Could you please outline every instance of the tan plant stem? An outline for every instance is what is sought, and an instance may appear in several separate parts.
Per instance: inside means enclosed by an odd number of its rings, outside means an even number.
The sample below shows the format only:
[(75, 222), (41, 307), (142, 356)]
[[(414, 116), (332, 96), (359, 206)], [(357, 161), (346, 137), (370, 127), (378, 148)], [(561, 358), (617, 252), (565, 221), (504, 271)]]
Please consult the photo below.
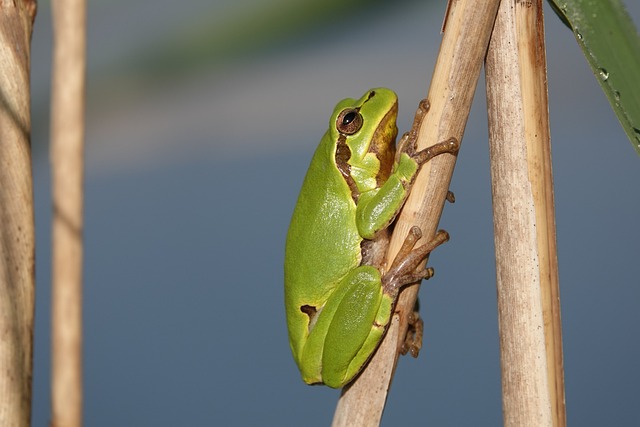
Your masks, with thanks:
[(504, 419), (504, 426), (565, 426), (564, 390), (553, 194), (551, 164), (542, 1), (502, 0), (486, 59), (486, 71), (495, 240)]
[(52, 5), (54, 25), (54, 48), (51, 135), (51, 157), (53, 181), (53, 259), (52, 266), (53, 286), (52, 319), (52, 427), (78, 427), (82, 425), (82, 280), (83, 238), (84, 108), (85, 76), (85, 0), (55, 0)]
[(33, 1), (0, 1), (0, 426), (25, 427), (30, 426), (31, 406), (34, 303), (35, 281), (34, 272), (35, 245), (31, 153), (30, 84), (30, 45), (36, 6)]
[[(461, 141), (498, 7), (499, 0), (488, 0), (480, 2), (472, 0), (454, 0), (449, 7), (446, 27), (428, 95), (431, 106), (421, 126), (418, 143), (420, 149), (452, 137)], [(344, 389), (334, 416), (333, 426), (374, 426), (379, 424), (397, 360), (398, 352), (406, 334), (408, 316), (413, 311), (419, 286), (410, 286), (402, 291), (391, 324), (383, 341), (364, 371), (351, 385)], [(423, 167), (395, 227), (387, 259), (393, 259), (412, 225), (418, 225), (423, 231), (422, 242), (429, 241), (435, 234), (452, 175), (456, 157), (450, 154), (444, 154), (435, 158)]]

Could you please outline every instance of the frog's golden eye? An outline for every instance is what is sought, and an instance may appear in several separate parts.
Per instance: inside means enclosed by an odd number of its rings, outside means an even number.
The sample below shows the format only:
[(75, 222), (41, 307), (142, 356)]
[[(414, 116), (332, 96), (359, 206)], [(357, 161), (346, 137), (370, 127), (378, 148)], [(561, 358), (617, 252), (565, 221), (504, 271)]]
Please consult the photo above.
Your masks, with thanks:
[(346, 135), (353, 135), (361, 129), (363, 125), (363, 118), (357, 109), (349, 108), (341, 111), (337, 118), (336, 123), (336, 128), (341, 134)]

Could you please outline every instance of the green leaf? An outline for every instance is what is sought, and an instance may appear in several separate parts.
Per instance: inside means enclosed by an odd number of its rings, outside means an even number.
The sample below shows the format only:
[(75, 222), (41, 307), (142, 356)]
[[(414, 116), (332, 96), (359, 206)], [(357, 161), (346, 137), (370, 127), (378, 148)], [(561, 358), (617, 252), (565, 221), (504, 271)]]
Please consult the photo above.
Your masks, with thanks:
[(632, 21), (620, 0), (549, 0), (554, 10), (566, 24), (570, 26), (586, 58), (632, 144), (636, 151), (640, 156), (640, 39)]

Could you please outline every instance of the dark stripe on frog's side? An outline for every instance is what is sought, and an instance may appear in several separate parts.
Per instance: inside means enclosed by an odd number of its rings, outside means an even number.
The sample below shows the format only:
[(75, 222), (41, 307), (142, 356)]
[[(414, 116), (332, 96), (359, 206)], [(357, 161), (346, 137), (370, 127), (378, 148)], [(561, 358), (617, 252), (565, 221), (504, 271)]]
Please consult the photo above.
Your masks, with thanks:
[(351, 167), (348, 162), (351, 156), (351, 151), (346, 142), (346, 136), (341, 134), (338, 139), (335, 157), (336, 165), (349, 187), (351, 191), (352, 200), (357, 203), (360, 193), (355, 182), (355, 181), (351, 175)]
[[(396, 101), (393, 106), (387, 113), (378, 126), (372, 137), (371, 143), (368, 148), (368, 152), (375, 155), (380, 163), (379, 169), (376, 175), (376, 182), (378, 187), (382, 186), (389, 177), (392, 171), (395, 159), (395, 141), (397, 134), (397, 130), (393, 118), (397, 115), (398, 105)], [(340, 134), (337, 143), (335, 158), (336, 165), (351, 190), (352, 199), (357, 203), (360, 193), (354, 180), (351, 174), (351, 167), (348, 162), (351, 156), (351, 151), (346, 142), (346, 136)], [(393, 126), (392, 134), (389, 138), (385, 138), (383, 133), (389, 131), (389, 126)], [(364, 101), (363, 105), (375, 96), (375, 91), (370, 91), (368, 98)], [(384, 144), (377, 144), (377, 143), (384, 142)]]
[[(374, 240), (363, 239), (360, 244), (361, 248), (361, 261), (360, 265), (370, 265), (379, 266), (383, 263), (389, 240), (388, 230), (381, 230)], [(351, 155), (350, 149), (346, 143), (346, 136), (340, 135), (337, 145), (335, 158), (337, 167), (351, 190), (352, 199), (357, 203), (360, 193), (353, 178), (350, 173), (351, 168), (348, 162)], [(390, 156), (392, 163), (394, 155)], [(387, 180), (389, 171), (384, 179)]]

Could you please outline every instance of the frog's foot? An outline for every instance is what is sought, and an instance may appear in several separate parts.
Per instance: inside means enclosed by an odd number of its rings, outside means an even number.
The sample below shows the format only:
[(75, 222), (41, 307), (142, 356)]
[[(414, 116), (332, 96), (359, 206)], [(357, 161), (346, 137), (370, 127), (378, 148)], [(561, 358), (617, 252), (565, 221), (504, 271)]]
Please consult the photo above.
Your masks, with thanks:
[(443, 230), (439, 230), (432, 240), (421, 246), (414, 249), (415, 245), (422, 235), (420, 228), (414, 225), (410, 230), (392, 264), (387, 273), (383, 276), (382, 281), (385, 292), (389, 294), (394, 294), (398, 292), (402, 286), (432, 277), (434, 273), (433, 268), (419, 268), (431, 251), (449, 239), (448, 233)]
[(455, 203), (455, 196), (453, 192), (449, 190), (448, 189), (445, 199), (450, 203)]
[(416, 162), (420, 165), (422, 165), (437, 156), (445, 153), (456, 154), (461, 146), (458, 141), (455, 137), (451, 137), (445, 141), (430, 146), (425, 149), (418, 152), (412, 156)]
[(405, 133), (397, 144), (396, 162), (398, 161), (401, 154), (406, 153), (416, 161), (421, 166), (433, 158), (441, 154), (447, 153), (454, 154), (458, 152), (460, 145), (458, 140), (454, 137), (448, 139), (433, 145), (421, 151), (417, 152), (417, 142), (419, 130), (423, 120), (430, 108), (430, 103), (428, 99), (424, 99), (420, 102), (416, 112), (412, 126), (409, 132)]
[(397, 149), (398, 157), (401, 153), (405, 152), (412, 156), (416, 151), (417, 138), (421, 123), (430, 108), (430, 102), (426, 99), (422, 99), (416, 112), (412, 126), (409, 132), (405, 132), (397, 145)]
[(407, 334), (406, 335), (400, 351), (403, 356), (409, 352), (414, 358), (418, 357), (423, 341), (423, 336), (424, 324), (418, 313), (417, 308), (418, 303), (416, 301), (416, 309), (409, 314)]

